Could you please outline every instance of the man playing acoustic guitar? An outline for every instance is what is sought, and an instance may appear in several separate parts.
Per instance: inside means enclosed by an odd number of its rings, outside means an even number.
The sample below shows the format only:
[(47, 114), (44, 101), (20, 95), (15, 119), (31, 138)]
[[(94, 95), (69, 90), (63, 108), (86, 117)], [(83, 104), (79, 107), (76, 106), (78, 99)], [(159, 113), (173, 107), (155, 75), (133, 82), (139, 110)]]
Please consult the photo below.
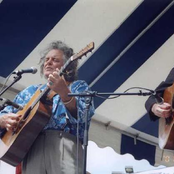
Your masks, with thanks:
[[(32, 104), (26, 109), (26, 113), (22, 114), (18, 110), (11, 106), (8, 106), (0, 112), (0, 127), (1, 133), (15, 136), (21, 128), (21, 135), (23, 130), (28, 133), (21, 138), (27, 138), (17, 145), (25, 144), (25, 140), (30, 138), (34, 134), (38, 134), (35, 140), (27, 153), (22, 160), (22, 174), (82, 174), (82, 144), (84, 135), (85, 123), (84, 113), (85, 111), (85, 97), (74, 97), (68, 96), (68, 93), (79, 93), (91, 90), (85, 82), (81, 80), (76, 80), (77, 76), (77, 61), (74, 61), (67, 65), (68, 61), (76, 59), (83, 56), (89, 51), (83, 48), (83, 52), (73, 56), (73, 50), (61, 41), (56, 41), (51, 43), (47, 49), (43, 53), (40, 63), (41, 72), (47, 80), (47, 84), (43, 85), (32, 85), (22, 91), (15, 97), (14, 102), (25, 108), (28, 103)], [(41, 131), (36, 133), (37, 128), (40, 126), (42, 118), (50, 116), (49, 118)], [(93, 101), (89, 110), (88, 128), (90, 123), (91, 118), (94, 113)], [(34, 111), (37, 103), (41, 103), (41, 107)], [(22, 117), (25, 124), (18, 127)], [(25, 123), (30, 114), (32, 119)], [(34, 128), (29, 126), (32, 121), (31, 126), (35, 124)], [(38, 114), (33, 114), (33, 112), (38, 112)], [(36, 119), (38, 115), (42, 115), (37, 119)], [(5, 138), (1, 137), (5, 143)], [(16, 149), (16, 154), (20, 150)], [(38, 95), (34, 95), (38, 93)]]
[(174, 81), (174, 67), (170, 72), (166, 79), (156, 88), (156, 95), (151, 95), (148, 99), (145, 104), (146, 109), (150, 116), (151, 120), (155, 121), (155, 120), (159, 119), (159, 145), (161, 149), (173, 149), (174, 151), (174, 146), (173, 127), (173, 115), (174, 99), (173, 101), (174, 87), (173, 83)]
[(169, 87), (173, 84), (174, 80), (174, 67), (170, 72), (165, 81), (161, 82), (159, 86), (157, 87), (155, 91), (156, 91), (156, 95), (151, 95), (148, 99), (145, 104), (146, 109), (148, 112), (150, 116), (151, 120), (156, 120), (160, 117), (165, 118), (169, 117), (171, 114), (171, 104), (164, 101), (163, 103), (163, 97), (165, 89)]

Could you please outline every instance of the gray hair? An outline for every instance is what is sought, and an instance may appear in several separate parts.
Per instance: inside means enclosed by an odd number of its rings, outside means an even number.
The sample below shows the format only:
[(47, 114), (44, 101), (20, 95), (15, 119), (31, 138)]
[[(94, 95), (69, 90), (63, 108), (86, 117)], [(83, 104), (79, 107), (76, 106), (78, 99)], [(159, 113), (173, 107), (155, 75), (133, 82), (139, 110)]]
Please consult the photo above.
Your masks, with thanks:
[[(55, 41), (51, 43), (50, 43), (46, 49), (41, 52), (42, 56), (41, 56), (39, 64), (40, 64), (40, 73), (42, 77), (43, 75), (43, 71), (45, 59), (45, 57), (48, 53), (50, 51), (54, 49), (54, 50), (56, 49), (57, 50), (61, 50), (63, 53), (64, 65), (66, 61), (67, 63), (67, 61), (74, 53), (73, 54), (73, 49), (71, 48), (61, 41)], [(76, 61), (74, 61), (68, 66), (67, 71), (68, 73), (63, 74), (66, 81), (71, 82), (72, 82), (77, 79), (77, 68), (78, 62)]]

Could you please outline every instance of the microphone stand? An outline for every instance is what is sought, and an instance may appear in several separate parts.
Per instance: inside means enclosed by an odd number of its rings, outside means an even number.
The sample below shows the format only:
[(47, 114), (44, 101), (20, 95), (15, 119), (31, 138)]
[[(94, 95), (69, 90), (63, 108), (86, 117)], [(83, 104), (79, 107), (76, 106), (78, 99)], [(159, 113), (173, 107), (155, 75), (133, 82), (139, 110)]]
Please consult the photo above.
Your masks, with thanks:
[(89, 110), (91, 103), (93, 97), (96, 97), (100, 95), (108, 95), (106, 96), (111, 95), (117, 96), (126, 95), (130, 95), (145, 96), (149, 96), (156, 93), (155, 92), (155, 91), (150, 90), (150, 92), (143, 92), (140, 90), (139, 92), (135, 93), (99, 93), (95, 91), (91, 91), (89, 92), (90, 91), (79, 93), (69, 93), (68, 96), (74, 96), (85, 97), (85, 122), (84, 139), (83, 144), (84, 148), (83, 161), (83, 174), (86, 174), (86, 168), (87, 154), (88, 138), (88, 120)]
[[(3, 93), (4, 95), (4, 91), (5, 92), (14, 84), (21, 79), (22, 75), (20, 74), (16, 74), (18, 75), (14, 77), (14, 79), (10, 85), (5, 87), (1, 92), (0, 90), (0, 97)], [(6, 108), (7, 103), (6, 105), (6, 102), (10, 103), (8, 101), (10, 100), (5, 100), (5, 101), (2, 105), (1, 107), (0, 105), (0, 110), (2, 110), (5, 106)], [(0, 99), (1, 100), (3, 101), (5, 99), (1, 98)]]

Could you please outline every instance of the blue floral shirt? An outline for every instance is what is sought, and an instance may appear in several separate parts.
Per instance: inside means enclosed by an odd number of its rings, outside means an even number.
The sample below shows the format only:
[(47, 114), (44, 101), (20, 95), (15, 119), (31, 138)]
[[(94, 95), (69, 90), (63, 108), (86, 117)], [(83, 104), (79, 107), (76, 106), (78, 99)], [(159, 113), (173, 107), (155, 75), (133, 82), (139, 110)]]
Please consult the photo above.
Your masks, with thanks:
[[(56, 130), (63, 130), (72, 134), (79, 137), (80, 140), (83, 141), (84, 132), (85, 124), (85, 98), (83, 97), (75, 97), (77, 102), (77, 118), (75, 118), (70, 114), (61, 100), (60, 96), (56, 94), (53, 98), (53, 101), (52, 114), (48, 123), (45, 127), (44, 130), (49, 130), (47, 129)], [(22, 91), (14, 98), (13, 102), (14, 102), (22, 106), (25, 106), (29, 101), (40, 86), (41, 85), (32, 85)], [(81, 80), (80, 80), (73, 82), (69, 87), (70, 91), (73, 93), (79, 93), (90, 90), (86, 82)], [(11, 106), (7, 106), (1, 111), (0, 112), (0, 116), (4, 114), (4, 113), (8, 113), (12, 112), (13, 113), (17, 113), (18, 110)], [(94, 109), (93, 100), (88, 114), (88, 126), (89, 128), (90, 120), (94, 113)], [(47, 86), (45, 85), (41, 87), (41, 91), (42, 90)], [(78, 129), (77, 131), (77, 127), (79, 127)]]

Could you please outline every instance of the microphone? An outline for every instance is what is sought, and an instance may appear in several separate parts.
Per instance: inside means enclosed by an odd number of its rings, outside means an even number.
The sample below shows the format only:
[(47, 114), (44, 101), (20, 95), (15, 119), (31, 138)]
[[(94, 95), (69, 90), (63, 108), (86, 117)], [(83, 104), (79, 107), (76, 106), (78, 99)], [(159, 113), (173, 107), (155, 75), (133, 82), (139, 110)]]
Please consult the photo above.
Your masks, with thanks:
[(13, 72), (12, 74), (20, 75), (24, 73), (30, 73), (35, 74), (37, 71), (38, 70), (34, 67), (32, 67), (28, 69), (24, 69), (18, 70)]
[(9, 105), (15, 107), (17, 109), (22, 110), (23, 108), (23, 107), (15, 103), (8, 99), (2, 98), (0, 98), (0, 100), (4, 101), (4, 105), (3, 103), (4, 107), (5, 107)]

